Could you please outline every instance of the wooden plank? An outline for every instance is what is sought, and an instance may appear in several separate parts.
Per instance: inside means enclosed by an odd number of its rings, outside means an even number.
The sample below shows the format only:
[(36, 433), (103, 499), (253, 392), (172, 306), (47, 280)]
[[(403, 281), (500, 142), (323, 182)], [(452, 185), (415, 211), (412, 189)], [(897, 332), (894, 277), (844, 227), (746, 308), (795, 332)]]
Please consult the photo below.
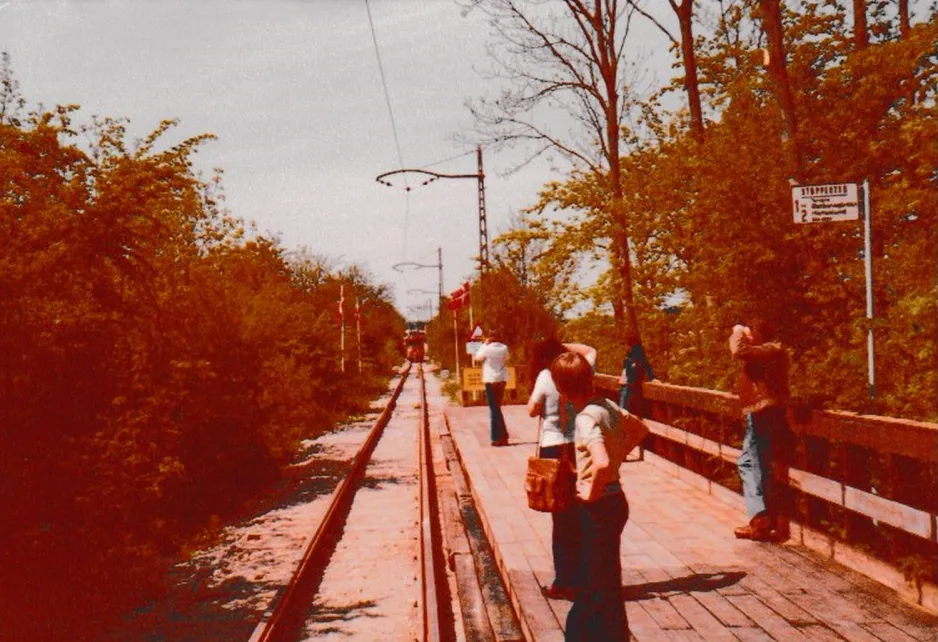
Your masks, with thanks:
[(843, 638), (834, 631), (822, 624), (810, 624), (800, 628), (802, 634), (810, 640), (818, 642), (843, 642)]
[(681, 615), (703, 639), (716, 642), (724, 641), (731, 642), (737, 639), (704, 605), (691, 595), (679, 594), (669, 598), (670, 603), (674, 606)]
[(893, 625), (887, 622), (873, 622), (862, 625), (873, 633), (878, 638), (884, 642), (916, 642), (916, 638), (912, 637)]
[(744, 596), (729, 596), (727, 599), (756, 622), (760, 628), (777, 640), (783, 640), (787, 642), (806, 642), (807, 638), (797, 629), (754, 596), (748, 595)]
[(935, 533), (933, 529), (934, 516), (927, 512), (910, 507), (895, 501), (847, 486), (845, 490), (845, 508), (867, 516), (923, 538), (935, 541)]
[(626, 602), (626, 608), (630, 631), (633, 637), (639, 642), (663, 640), (665, 634), (663, 630), (658, 624), (656, 620), (644, 609), (643, 603), (635, 602)]
[(754, 626), (753, 621), (734, 605), (723, 595), (717, 592), (709, 592), (705, 593), (695, 593), (694, 598), (704, 606), (709, 612), (726, 626), (737, 628)]
[(815, 591), (810, 593), (794, 594), (786, 594), (787, 598), (805, 610), (811, 612), (817, 619), (830, 625), (841, 624), (859, 624), (864, 622), (875, 621), (879, 619), (854, 603), (837, 593)]
[(933, 463), (938, 462), (938, 424), (878, 416), (860, 415), (854, 413), (837, 411), (813, 411), (809, 423), (796, 425), (796, 429), (810, 435), (869, 448), (875, 452), (896, 454)]
[(672, 630), (666, 631), (666, 636), (664, 639), (670, 642), (705, 642), (705, 638), (701, 637), (700, 634), (692, 629), (685, 629), (683, 630)]
[(745, 586), (764, 604), (774, 612), (793, 625), (798, 626), (806, 624), (813, 624), (819, 622), (816, 618), (777, 591), (767, 582), (775, 579), (773, 578), (764, 580), (753, 574), (749, 574), (740, 582)]
[(510, 585), (513, 599), (525, 624), (528, 633), (534, 642), (559, 642), (564, 639), (560, 624), (543, 594), (533, 574), (528, 570), (519, 569), (515, 566), (506, 575), (506, 583)]
[(853, 622), (837, 622), (830, 625), (841, 637), (849, 642), (883, 642), (861, 625)]
[(740, 640), (744, 642), (776, 642), (776, 640), (763, 630), (759, 628), (751, 627), (744, 627), (733, 629), (733, 633)]
[(663, 630), (678, 629), (687, 629), (692, 627), (689, 624), (668, 600), (658, 597), (649, 597), (641, 601), (642, 606), (651, 616)]

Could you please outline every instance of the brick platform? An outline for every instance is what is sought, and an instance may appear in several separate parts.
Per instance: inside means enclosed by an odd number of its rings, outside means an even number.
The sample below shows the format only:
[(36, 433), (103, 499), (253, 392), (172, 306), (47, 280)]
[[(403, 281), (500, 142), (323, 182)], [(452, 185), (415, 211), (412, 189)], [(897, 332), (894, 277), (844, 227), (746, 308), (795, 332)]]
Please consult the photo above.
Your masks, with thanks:
[[(781, 545), (735, 540), (732, 529), (746, 521), (741, 498), (724, 493), (723, 499), (707, 494), (647, 461), (624, 463), (621, 477), (630, 506), (630, 518), (623, 535), (621, 552), (627, 609), (633, 637), (640, 642), (663, 640), (779, 640), (784, 642), (809, 640), (870, 642), (938, 640), (938, 619), (907, 603), (875, 581), (822, 558), (815, 553), (792, 543)], [(528, 639), (539, 642), (563, 640), (563, 628), (570, 603), (545, 599), (540, 590), (554, 579), (550, 548), (551, 516), (528, 510), (523, 486), (527, 458), (535, 453), (536, 421), (527, 417), (522, 406), (504, 407), (511, 440), (509, 447), (494, 448), (489, 445), (488, 410), (484, 407), (449, 407), (446, 411), (450, 429), (473, 490), (474, 497), (503, 576)]]

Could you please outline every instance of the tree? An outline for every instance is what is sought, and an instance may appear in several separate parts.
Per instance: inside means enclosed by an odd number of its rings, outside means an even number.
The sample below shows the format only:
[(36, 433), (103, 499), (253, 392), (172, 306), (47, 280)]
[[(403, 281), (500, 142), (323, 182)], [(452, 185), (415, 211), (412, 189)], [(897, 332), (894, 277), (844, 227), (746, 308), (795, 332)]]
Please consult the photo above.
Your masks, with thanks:
[(909, 4), (908, 0), (897, 0), (899, 17), (900, 33), (901, 38), (905, 38), (910, 30)]
[[(609, 221), (610, 259), (615, 271), (616, 283), (613, 305), (617, 316), (632, 334), (639, 334), (638, 317), (634, 300), (628, 211), (624, 208), (622, 189), (622, 131), (630, 105), (624, 45), (631, 25), (632, 11), (616, 0), (564, 0), (558, 13), (554, 13), (551, 6), (512, 0), (472, 0), (467, 6), (485, 13), (501, 47), (491, 50), (494, 77), (511, 81), (495, 99), (482, 99), (469, 105), (479, 132), (495, 145), (527, 143), (535, 147), (527, 160), (554, 151), (602, 184), (606, 195), (601, 214)], [(567, 123), (551, 128), (539, 116), (544, 109), (564, 113), (579, 131), (566, 136)]]
[(759, 0), (759, 11), (767, 42), (767, 67), (771, 76), (776, 97), (782, 114), (784, 125), (783, 140), (788, 143), (795, 170), (795, 177), (799, 182), (803, 180), (804, 173), (802, 152), (798, 137), (798, 120), (793, 93), (787, 67), (787, 55), (784, 39), (784, 29), (781, 5), (781, 0)]
[(869, 36), (867, 24), (867, 4), (866, 0), (852, 0), (854, 25), (854, 38), (855, 48), (858, 52), (864, 49), (869, 45)]
[(628, 0), (629, 4), (649, 20), (665, 34), (675, 48), (680, 48), (684, 74), (683, 83), (687, 95), (690, 114), (690, 125), (694, 138), (699, 141), (704, 137), (704, 125), (698, 79), (693, 28), (694, 0), (682, 0), (679, 4), (673, 0), (669, 0), (669, 4), (679, 20), (680, 42), (675, 39), (671, 32), (649, 13), (642, 8), (637, 0)]
[[(387, 286), (373, 284), (364, 272), (288, 257), (277, 241), (262, 236), (222, 208), (220, 174), (205, 179), (194, 170), (193, 156), (211, 136), (197, 136), (170, 147), (162, 139), (175, 122), (164, 121), (138, 144), (127, 143), (124, 119), (100, 118), (76, 126), (76, 106), (26, 112), (5, 55), (0, 75), (0, 274), (0, 464), (4, 477), (0, 497), (7, 520), (0, 536), (0, 601), (8, 608), (0, 636), (21, 640), (97, 637), (101, 627), (128, 607), (151, 598), (176, 555), (277, 476), (296, 454), (298, 443), (358, 410), (385, 390), (390, 366), (400, 358), (387, 336), (403, 330), (403, 320), (390, 303)], [(335, 303), (340, 283), (353, 283), (367, 308), (361, 331), (372, 367), (339, 375)]]

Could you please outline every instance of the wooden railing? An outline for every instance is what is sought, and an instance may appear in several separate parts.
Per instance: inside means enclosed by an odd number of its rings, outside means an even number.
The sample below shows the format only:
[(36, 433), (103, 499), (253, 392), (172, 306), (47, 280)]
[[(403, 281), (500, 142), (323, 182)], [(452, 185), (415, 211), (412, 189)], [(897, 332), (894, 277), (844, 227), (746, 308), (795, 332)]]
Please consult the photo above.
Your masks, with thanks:
[[(793, 497), (793, 518), (800, 525), (830, 538), (830, 548), (841, 542), (898, 570), (918, 594), (916, 601), (935, 610), (934, 585), (938, 568), (938, 428), (936, 424), (843, 412), (816, 410), (794, 399), (788, 406), (788, 418), (795, 440), (788, 477)], [(731, 490), (741, 490), (736, 465), (744, 430), (739, 399), (733, 394), (652, 381), (643, 385), (650, 435), (645, 446), (652, 453)], [(619, 388), (616, 376), (597, 374), (596, 387), (615, 400)]]

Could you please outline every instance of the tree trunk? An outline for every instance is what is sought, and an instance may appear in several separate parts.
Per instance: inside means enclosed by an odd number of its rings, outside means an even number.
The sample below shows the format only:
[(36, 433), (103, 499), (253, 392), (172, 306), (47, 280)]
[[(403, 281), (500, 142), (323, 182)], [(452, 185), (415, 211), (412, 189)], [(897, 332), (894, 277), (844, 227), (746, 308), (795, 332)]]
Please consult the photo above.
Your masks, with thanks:
[(866, 0), (852, 0), (853, 7), (854, 27), (854, 40), (855, 50), (860, 51), (867, 48), (869, 41), (866, 12)]
[(783, 119), (784, 137), (788, 141), (796, 174), (795, 179), (801, 182), (804, 174), (801, 150), (798, 141), (798, 125), (793, 94), (787, 72), (786, 52), (782, 22), (780, 0), (759, 0), (762, 16), (762, 24), (766, 33), (769, 55), (768, 70), (774, 84), (776, 97), (780, 105)]
[(909, 5), (908, 0), (898, 0), (898, 8), (900, 24), (900, 35), (901, 39), (905, 39), (910, 29)]
[(612, 195), (612, 218), (619, 230), (612, 240), (613, 267), (619, 273), (621, 286), (619, 295), (625, 314), (626, 332), (624, 336), (640, 337), (639, 328), (634, 301), (628, 238), (629, 239), (628, 218), (625, 212), (621, 177), (620, 132), (618, 115), (619, 105), (619, 92), (617, 84), (617, 68), (616, 45), (613, 39), (607, 35), (603, 28), (601, 0), (595, 0), (594, 26), (602, 71), (607, 100), (605, 105), (606, 121), (606, 137), (608, 154), (610, 190)]
[(683, 0), (682, 4), (676, 5), (672, 0), (671, 4), (678, 17), (680, 26), (682, 57), (685, 74), (684, 83), (688, 98), (691, 120), (691, 130), (695, 139), (699, 142), (703, 139), (704, 127), (698, 81), (692, 22), (694, 0)]

